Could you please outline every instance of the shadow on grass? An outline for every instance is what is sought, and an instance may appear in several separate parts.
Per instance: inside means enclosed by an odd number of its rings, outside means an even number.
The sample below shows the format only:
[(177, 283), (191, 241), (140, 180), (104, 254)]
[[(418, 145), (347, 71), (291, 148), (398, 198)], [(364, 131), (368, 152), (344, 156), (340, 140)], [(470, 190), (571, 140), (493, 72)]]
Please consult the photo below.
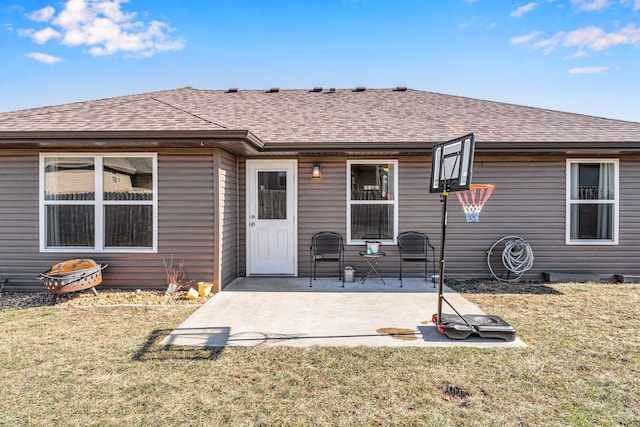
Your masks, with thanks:
[(165, 360), (216, 360), (221, 353), (224, 347), (196, 347), (190, 346), (164, 345), (160, 343), (174, 330), (172, 329), (159, 329), (151, 332), (143, 346), (133, 355), (132, 360), (141, 362)]
[(544, 294), (561, 295), (562, 293), (545, 283), (527, 282), (520, 282), (510, 283), (493, 280), (484, 280), (480, 281), (476, 280), (463, 281), (451, 280), (447, 280), (446, 285), (453, 290), (460, 293), (504, 294)]

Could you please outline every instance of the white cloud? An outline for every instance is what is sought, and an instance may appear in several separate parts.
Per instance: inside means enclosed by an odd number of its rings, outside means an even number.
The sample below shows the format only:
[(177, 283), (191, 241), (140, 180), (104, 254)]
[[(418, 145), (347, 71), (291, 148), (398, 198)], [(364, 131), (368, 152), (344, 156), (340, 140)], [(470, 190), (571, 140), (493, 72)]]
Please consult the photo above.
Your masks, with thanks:
[(605, 50), (618, 45), (640, 45), (640, 29), (636, 28), (634, 24), (630, 24), (616, 32), (607, 32), (602, 28), (594, 26), (587, 27), (568, 32), (559, 32), (550, 38), (537, 42), (532, 46), (536, 49), (543, 49), (545, 53), (549, 53), (560, 46), (570, 48), (579, 48), (575, 56), (582, 56), (586, 55), (585, 48), (595, 52)]
[(60, 37), (60, 33), (52, 28), (48, 27), (41, 30), (35, 32), (30, 35), (33, 40), (38, 44), (43, 44), (52, 39)]
[(571, 0), (572, 4), (576, 5), (578, 10), (587, 11), (594, 11), (601, 10), (605, 9), (609, 7), (609, 0)]
[(55, 9), (51, 6), (47, 6), (43, 8), (27, 14), (27, 17), (31, 20), (38, 22), (46, 22), (50, 20), (55, 13)]
[(18, 29), (17, 32), (19, 36), (24, 37), (30, 37), (36, 32), (32, 29)]
[(610, 67), (606, 66), (602, 66), (598, 67), (581, 67), (569, 69), (568, 72), (571, 74), (596, 74), (604, 72), (609, 70)]
[(578, 50), (575, 54), (571, 56), (571, 59), (574, 59), (587, 56), (588, 54), (586, 51), (582, 50)]
[(27, 54), (27, 56), (40, 62), (51, 64), (53, 64), (58, 62), (62, 59), (59, 57), (57, 57), (47, 54), (35, 52), (32, 52)]
[(640, 0), (635, 0), (634, 3), (633, 10), (640, 10)]
[(617, 45), (631, 45), (640, 43), (640, 29), (637, 29), (634, 24), (630, 24), (617, 32), (608, 33), (601, 28), (593, 26), (569, 32), (562, 44), (567, 47), (585, 47), (595, 51), (601, 51)]
[(148, 22), (138, 19), (138, 12), (124, 12), (121, 6), (129, 0), (67, 0), (60, 12), (56, 14), (54, 9), (50, 6), (37, 10), (27, 16), (37, 22), (49, 22), (50, 26), (40, 30), (32, 28), (19, 31), (19, 35), (31, 37), (36, 43), (41, 44), (53, 39), (59, 39), (61, 44), (72, 47), (86, 46), (88, 53), (95, 56), (110, 55), (120, 52), (147, 57), (161, 51), (182, 49), (185, 45), (184, 40), (172, 36), (173, 29), (168, 24), (153, 20)]
[(532, 10), (537, 6), (537, 2), (531, 2), (527, 4), (519, 7), (515, 10), (511, 12), (510, 16), (515, 17), (521, 17), (526, 13)]
[(531, 41), (543, 32), (538, 31), (534, 31), (530, 33), (525, 35), (510, 38), (510, 43), (513, 45), (517, 45), (527, 43)]
[(561, 31), (554, 34), (551, 38), (538, 41), (532, 46), (536, 49), (543, 49), (544, 53), (547, 54), (555, 50), (556, 46), (561, 43), (564, 37), (565, 33)]

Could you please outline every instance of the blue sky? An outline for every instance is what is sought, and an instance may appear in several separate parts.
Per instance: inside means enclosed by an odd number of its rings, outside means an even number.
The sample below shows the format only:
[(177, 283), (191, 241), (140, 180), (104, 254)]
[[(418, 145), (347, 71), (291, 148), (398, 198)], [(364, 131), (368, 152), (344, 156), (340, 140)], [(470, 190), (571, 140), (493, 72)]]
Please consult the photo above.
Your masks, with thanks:
[(9, 0), (0, 7), (0, 42), (2, 58), (0, 69), (0, 112), (189, 86), (201, 89), (245, 89), (334, 87), (338, 88), (406, 86), (410, 88), (640, 122), (640, 0), (323, 0), (272, 1), (260, 0), (195, 1), (189, 0)]

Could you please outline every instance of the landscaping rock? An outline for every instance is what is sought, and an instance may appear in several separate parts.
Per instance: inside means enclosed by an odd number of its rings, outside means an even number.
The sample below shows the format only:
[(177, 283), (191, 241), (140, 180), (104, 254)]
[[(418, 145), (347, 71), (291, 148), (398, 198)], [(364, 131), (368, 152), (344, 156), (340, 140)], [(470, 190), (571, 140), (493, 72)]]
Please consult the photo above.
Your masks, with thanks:
[[(179, 291), (167, 296), (164, 290), (142, 290), (98, 289), (97, 297), (91, 290), (58, 294), (57, 300), (54, 307), (67, 307), (71, 306), (78, 307), (110, 306), (119, 305), (145, 305), (149, 306), (164, 305), (200, 305), (215, 295), (200, 296), (195, 299), (186, 299), (187, 291)], [(50, 306), (53, 295), (43, 292), (3, 292), (0, 297), (0, 309), (11, 308), (24, 308)]]

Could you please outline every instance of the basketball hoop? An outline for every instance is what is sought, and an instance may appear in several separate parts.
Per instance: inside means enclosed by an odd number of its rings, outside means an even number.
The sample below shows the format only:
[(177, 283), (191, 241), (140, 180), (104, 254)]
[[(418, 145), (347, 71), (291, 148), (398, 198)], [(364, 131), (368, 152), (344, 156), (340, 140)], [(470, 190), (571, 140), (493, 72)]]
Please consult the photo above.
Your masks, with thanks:
[(489, 184), (471, 184), (468, 190), (455, 192), (459, 200), (459, 201), (463, 207), (466, 217), (466, 222), (479, 222), (479, 215), (482, 208), (494, 190), (494, 186)]

